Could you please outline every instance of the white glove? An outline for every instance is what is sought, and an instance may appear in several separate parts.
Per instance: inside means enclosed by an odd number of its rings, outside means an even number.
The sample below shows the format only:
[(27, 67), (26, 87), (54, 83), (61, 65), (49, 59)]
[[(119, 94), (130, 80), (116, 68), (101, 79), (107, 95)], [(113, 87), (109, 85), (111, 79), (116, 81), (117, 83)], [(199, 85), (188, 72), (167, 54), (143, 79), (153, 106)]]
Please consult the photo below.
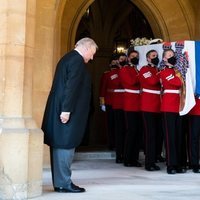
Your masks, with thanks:
[(101, 109), (104, 113), (106, 110), (106, 106), (105, 105), (101, 105)]

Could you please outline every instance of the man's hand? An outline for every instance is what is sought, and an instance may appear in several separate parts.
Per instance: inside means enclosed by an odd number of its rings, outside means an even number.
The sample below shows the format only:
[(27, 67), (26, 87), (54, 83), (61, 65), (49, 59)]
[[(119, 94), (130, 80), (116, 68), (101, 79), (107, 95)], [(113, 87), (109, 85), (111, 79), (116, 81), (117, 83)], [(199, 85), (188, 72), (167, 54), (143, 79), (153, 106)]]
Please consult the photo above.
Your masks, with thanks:
[(68, 122), (70, 117), (70, 113), (68, 112), (61, 112), (60, 117), (62, 123), (67, 123)]

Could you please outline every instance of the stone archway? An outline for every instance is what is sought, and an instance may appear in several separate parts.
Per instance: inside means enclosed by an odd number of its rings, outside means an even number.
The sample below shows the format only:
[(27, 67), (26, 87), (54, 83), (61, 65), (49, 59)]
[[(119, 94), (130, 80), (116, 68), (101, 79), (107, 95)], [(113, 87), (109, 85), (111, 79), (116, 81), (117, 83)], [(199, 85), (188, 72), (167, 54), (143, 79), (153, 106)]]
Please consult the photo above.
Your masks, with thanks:
[[(148, 20), (151, 26), (154, 33), (155, 37), (160, 38), (161, 38), (165, 41), (188, 40), (190, 40), (194, 38), (194, 28), (195, 30), (194, 24), (195, 20), (194, 11), (190, 1), (187, 0), (183, 1), (179, 0), (173, 1), (168, 1), (162, 2), (158, 0), (154, 1), (153, 0), (145, 1), (135, 0), (131, 0), (144, 14)], [(176, 15), (173, 14), (176, 13)]]
[[(195, 17), (193, 8), (189, 0), (178, 0), (174, 1), (172, 0), (166, 2), (162, 2), (158, 0), (154, 1), (150, 0), (149, 1), (139, 0), (129, 0), (133, 3), (140, 9), (148, 20), (151, 26), (154, 33), (155, 37), (162, 38), (166, 41), (180, 40), (183, 39), (188, 40), (194, 38), (195, 26), (194, 28)], [(59, 24), (55, 27), (59, 30), (63, 29), (59, 33), (60, 47), (58, 41), (58, 48), (61, 54), (62, 54), (73, 47), (75, 40), (76, 31), (81, 18), (86, 10), (95, 0), (83, 0), (81, 1), (75, 1), (72, 3), (74, 4), (62, 1), (58, 10), (61, 9), (62, 10), (57, 17)], [(69, 7), (74, 7), (71, 12), (68, 11)], [(173, 5), (173, 9), (171, 9), (171, 5)], [(176, 15), (172, 14), (176, 13)], [(68, 26), (65, 25), (68, 24)]]
[[(76, 32), (79, 22), (85, 11), (95, 0), (77, 0), (69, 1), (65, 0), (59, 1), (56, 0), (49, 2), (42, 0), (37, 0), (36, 13), (36, 40), (35, 47), (36, 51), (35, 56), (35, 66), (33, 72), (34, 79), (33, 80), (33, 115), (39, 125), (42, 119), (44, 107), (48, 93), (50, 89), (55, 67), (58, 60), (65, 52), (70, 50), (74, 46)], [(141, 10), (150, 23), (155, 36), (167, 40), (194, 39), (194, 29), (195, 19), (193, 8), (190, 0), (169, 0), (165, 2), (158, 0), (129, 0), (133, 3)], [(45, 155), (44, 162), (48, 164), (48, 160)], [(170, 8), (173, 3), (173, 9)]]
[[(54, 46), (55, 57), (54, 58), (55, 62), (58, 60), (57, 55), (59, 58), (61, 54), (62, 55), (67, 51), (68, 51), (73, 48), (75, 41), (75, 37), (77, 28), (80, 21), (86, 10), (94, 1), (95, 0), (75, 0), (70, 2), (65, 0), (64, 0), (60, 2), (60, 3), (57, 7), (57, 11), (55, 27), (55, 34), (54, 39), (55, 37)], [(70, 11), (69, 13), (69, 9), (70, 7)]]
[[(166, 41), (178, 40), (183, 39), (192, 39), (194, 36), (194, 16), (190, 12), (192, 9), (188, 2), (179, 0), (171, 1), (171, 4), (157, 0), (158, 1), (131, 0), (143, 13), (148, 20), (150, 24), (156, 38), (162, 38)], [(56, 47), (58, 51), (61, 55), (73, 47), (75, 40), (76, 31), (81, 18), (85, 12), (85, 11), (93, 2), (93, 0), (88, 1), (76, 1), (72, 4), (67, 2), (62, 3), (62, 13), (59, 14), (58, 18), (59, 18), (58, 22), (57, 27), (59, 31), (59, 42), (56, 43)], [(97, 111), (98, 107), (98, 85), (99, 77), (103, 70), (98, 68), (98, 66), (105, 66), (105, 60), (98, 60), (98, 64), (94, 65), (95, 70), (93, 70), (93, 75), (97, 78), (92, 82), (95, 82), (94, 89), (94, 103)], [(91, 127), (98, 130), (102, 125), (102, 123), (97, 123), (100, 117), (98, 115), (101, 113), (97, 113), (92, 123), (95, 124)], [(69, 12), (69, 6), (73, 6), (72, 13)], [(95, 133), (94, 129), (93, 133), (97, 138), (100, 133)], [(173, 2), (173, 12), (170, 7)], [(174, 11), (177, 15), (173, 15)], [(179, 26), (174, 25), (179, 23)], [(107, 47), (103, 50), (107, 50)]]

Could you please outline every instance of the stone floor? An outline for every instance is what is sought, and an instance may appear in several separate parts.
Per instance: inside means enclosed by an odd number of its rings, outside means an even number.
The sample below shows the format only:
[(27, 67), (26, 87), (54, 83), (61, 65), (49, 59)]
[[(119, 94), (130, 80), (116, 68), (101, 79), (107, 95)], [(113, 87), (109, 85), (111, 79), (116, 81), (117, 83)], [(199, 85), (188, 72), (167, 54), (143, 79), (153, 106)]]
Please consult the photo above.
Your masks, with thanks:
[[(43, 174), (43, 195), (39, 197), (35, 198), (35, 200), (108, 200), (112, 199), (117, 200), (190, 200), (188, 199), (196, 200), (200, 200), (200, 174), (196, 174), (189, 170), (184, 174), (168, 175), (166, 172), (165, 165), (160, 162), (161, 171), (153, 172), (148, 172), (143, 169), (145, 168), (125, 167), (121, 164), (115, 164), (114, 159), (106, 159), (107, 157), (103, 158), (82, 160), (81, 159), (75, 160), (72, 166), (73, 173), (72, 178), (74, 183), (78, 185), (86, 188), (87, 192), (75, 194), (67, 193), (55, 193), (52, 186), (50, 169), (45, 167)], [(145, 160), (141, 160), (142, 164)]]

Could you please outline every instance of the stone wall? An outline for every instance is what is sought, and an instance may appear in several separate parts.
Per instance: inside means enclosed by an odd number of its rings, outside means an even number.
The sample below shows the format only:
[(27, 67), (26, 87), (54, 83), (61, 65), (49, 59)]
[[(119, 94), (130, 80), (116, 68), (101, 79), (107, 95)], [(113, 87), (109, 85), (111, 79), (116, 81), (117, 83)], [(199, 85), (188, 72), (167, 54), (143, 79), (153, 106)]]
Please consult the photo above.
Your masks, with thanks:
[(24, 199), (41, 195), (42, 191), (42, 175), (43, 141), (43, 133), (36, 125), (32, 117), (32, 70), (34, 65), (35, 35), (35, 13), (36, 5), (34, 0), (6, 0), (2, 0), (0, 9), (1, 13), (0, 22), (1, 26), (0, 41), (0, 50), (1, 54), (0, 65), (0, 184), (0, 199)]

